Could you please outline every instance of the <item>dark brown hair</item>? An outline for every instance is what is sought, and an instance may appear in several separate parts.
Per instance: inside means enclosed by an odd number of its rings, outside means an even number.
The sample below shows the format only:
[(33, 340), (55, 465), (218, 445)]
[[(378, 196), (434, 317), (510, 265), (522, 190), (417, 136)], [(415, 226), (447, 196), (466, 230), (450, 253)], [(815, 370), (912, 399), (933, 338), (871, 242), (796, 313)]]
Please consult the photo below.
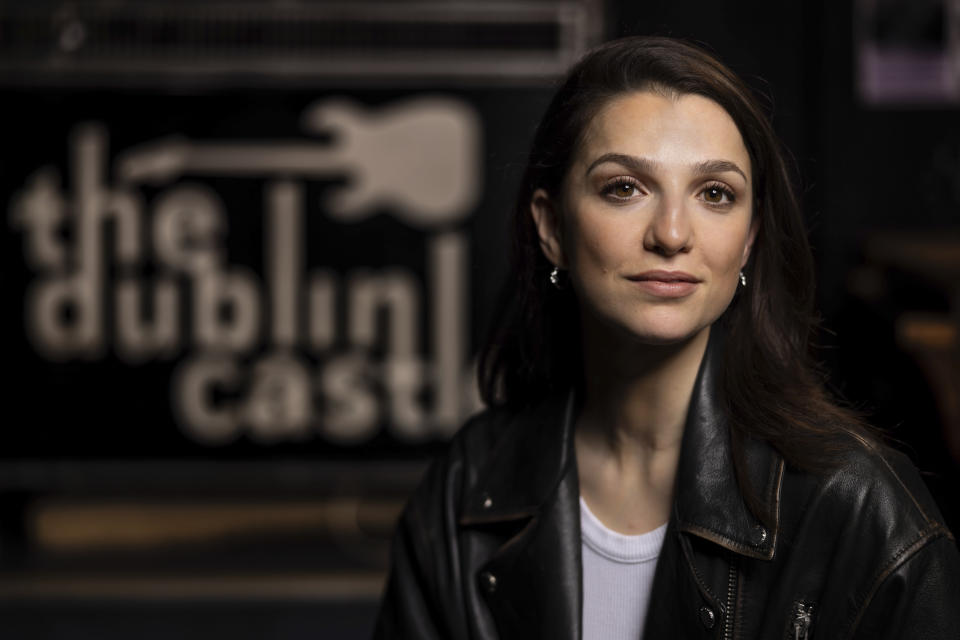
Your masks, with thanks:
[(759, 230), (745, 272), (750, 286), (742, 289), (719, 321), (725, 333), (723, 399), (729, 418), (738, 478), (745, 480), (742, 441), (746, 437), (767, 441), (779, 450), (790, 465), (811, 471), (833, 466), (860, 436), (869, 437), (869, 432), (852, 412), (838, 406), (826, 393), (809, 352), (809, 339), (815, 326), (813, 261), (795, 188), (796, 181), (769, 120), (749, 88), (735, 74), (705, 50), (679, 40), (657, 37), (632, 37), (609, 42), (590, 52), (569, 71), (538, 126), (513, 213), (513, 266), (487, 342), (480, 352), (479, 377), (482, 398), (489, 404), (519, 408), (577, 385), (581, 372), (577, 302), (569, 287), (559, 292), (547, 282), (551, 266), (542, 253), (530, 211), (531, 198), (538, 187), (556, 197), (588, 123), (607, 102), (623, 93), (650, 90), (670, 95), (698, 94), (717, 102), (734, 119), (752, 162), (754, 215), (759, 217)]

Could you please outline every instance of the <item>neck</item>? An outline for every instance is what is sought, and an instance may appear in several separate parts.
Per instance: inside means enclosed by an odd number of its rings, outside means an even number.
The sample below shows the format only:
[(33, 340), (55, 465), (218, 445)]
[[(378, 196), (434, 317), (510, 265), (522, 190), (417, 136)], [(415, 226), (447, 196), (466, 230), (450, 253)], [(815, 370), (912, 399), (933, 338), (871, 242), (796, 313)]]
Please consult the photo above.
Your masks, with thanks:
[(584, 337), (584, 402), (577, 428), (603, 435), (613, 449), (634, 448), (657, 450), (679, 446), (694, 385), (709, 336), (709, 327), (682, 343), (667, 345), (623, 345), (598, 332), (592, 339)]
[(648, 345), (617, 340), (611, 331), (583, 331), (584, 403), (576, 425), (575, 441), (582, 495), (605, 524), (623, 532), (634, 533), (658, 527), (668, 517), (685, 422), (697, 374), (706, 349), (710, 330), (706, 328), (686, 341), (669, 345)]

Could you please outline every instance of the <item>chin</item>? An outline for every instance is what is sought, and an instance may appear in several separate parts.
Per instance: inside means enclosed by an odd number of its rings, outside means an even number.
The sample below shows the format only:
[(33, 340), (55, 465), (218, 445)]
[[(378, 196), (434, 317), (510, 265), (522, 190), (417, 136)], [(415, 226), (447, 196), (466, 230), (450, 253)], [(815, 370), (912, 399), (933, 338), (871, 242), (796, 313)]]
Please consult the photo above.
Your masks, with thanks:
[(633, 334), (634, 340), (642, 344), (653, 346), (667, 346), (687, 343), (701, 333), (702, 330), (688, 332), (666, 331), (661, 331), (641, 332)]
[(700, 314), (674, 310), (654, 312), (638, 313), (634, 310), (612, 309), (605, 313), (586, 313), (582, 318), (585, 328), (610, 346), (617, 344), (623, 345), (668, 346), (685, 344), (708, 330), (711, 323)]
[(685, 326), (681, 323), (657, 323), (653, 325), (649, 324), (628, 326), (620, 326), (627, 341), (652, 346), (667, 346), (687, 343), (709, 329), (709, 325), (705, 326)]

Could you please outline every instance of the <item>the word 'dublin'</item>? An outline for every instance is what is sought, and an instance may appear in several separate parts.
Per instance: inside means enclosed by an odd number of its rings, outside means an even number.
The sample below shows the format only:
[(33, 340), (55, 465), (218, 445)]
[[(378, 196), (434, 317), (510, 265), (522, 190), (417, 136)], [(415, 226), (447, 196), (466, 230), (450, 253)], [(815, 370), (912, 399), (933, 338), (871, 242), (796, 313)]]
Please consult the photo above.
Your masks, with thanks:
[[(72, 140), (72, 192), (67, 200), (53, 168), (39, 169), (11, 202), (10, 221), (24, 231), (24, 258), (37, 275), (27, 291), (25, 323), (37, 352), (52, 360), (98, 360), (110, 353), (130, 365), (156, 360), (179, 360), (171, 387), (173, 411), (185, 433), (202, 443), (226, 443), (245, 433), (256, 441), (275, 442), (321, 437), (335, 443), (360, 443), (375, 435), (383, 423), (398, 440), (416, 440), (451, 432), (476, 405), (466, 364), (467, 241), (462, 231), (450, 230), (427, 234), (426, 283), (421, 283), (411, 269), (401, 265), (377, 270), (358, 268), (342, 273), (323, 268), (306, 271), (304, 236), (304, 187), (290, 178), (291, 168), (274, 165), (282, 176), (265, 181), (263, 277), (245, 266), (228, 264), (224, 240), (230, 227), (221, 196), (200, 182), (178, 182), (145, 203), (128, 173), (150, 171), (150, 148), (122, 155), (118, 173), (129, 179), (111, 187), (105, 183), (106, 132), (98, 126), (79, 127)], [(478, 179), (462, 160), (453, 187), (447, 182), (426, 213), (415, 214), (416, 201), (404, 203), (408, 223), (424, 226), (445, 217), (439, 203), (449, 204), (445, 222), (462, 217), (472, 203)], [(342, 194), (334, 217), (356, 219), (363, 209), (356, 204), (375, 205), (368, 179), (361, 184), (368, 202)], [(478, 155), (475, 132), (461, 122), (456, 155)], [(443, 112), (443, 102), (420, 106), (415, 115), (423, 120), (431, 109), (447, 118), (463, 117), (463, 107)], [(206, 167), (181, 167), (180, 173), (218, 174), (208, 148)], [(429, 314), (430, 358), (420, 340), (421, 316)], [(227, 175), (254, 175), (234, 158)], [(377, 153), (376, 145), (367, 140), (365, 153)], [(270, 164), (257, 176), (270, 178)], [(104, 229), (113, 229), (112, 247)], [(170, 154), (162, 145), (155, 152)]]

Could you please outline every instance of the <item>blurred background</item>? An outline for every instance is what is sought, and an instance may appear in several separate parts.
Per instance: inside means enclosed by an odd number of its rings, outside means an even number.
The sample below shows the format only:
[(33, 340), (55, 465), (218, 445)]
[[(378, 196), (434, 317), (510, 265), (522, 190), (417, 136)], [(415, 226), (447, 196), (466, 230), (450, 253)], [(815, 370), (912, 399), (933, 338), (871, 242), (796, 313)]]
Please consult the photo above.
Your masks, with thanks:
[(835, 391), (887, 429), (919, 466), (954, 532), (960, 523), (960, 0), (629, 1), (579, 0), (262, 1), (0, 1), (0, 262), (4, 415), (0, 432), (0, 615), (3, 638), (366, 638), (371, 633), (395, 519), (430, 458), (478, 404), (472, 365), (499, 283), (506, 275), (506, 220), (532, 131), (560, 73), (586, 49), (606, 39), (631, 33), (682, 36), (707, 44), (767, 98), (777, 131), (795, 156), (819, 270), (819, 300), (825, 326), (818, 352)]

